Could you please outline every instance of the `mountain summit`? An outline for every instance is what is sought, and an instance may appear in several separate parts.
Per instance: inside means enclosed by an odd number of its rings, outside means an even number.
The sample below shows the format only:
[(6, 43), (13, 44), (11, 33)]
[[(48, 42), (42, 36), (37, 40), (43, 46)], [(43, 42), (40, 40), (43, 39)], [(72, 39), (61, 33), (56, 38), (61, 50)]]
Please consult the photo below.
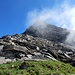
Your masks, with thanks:
[(41, 22), (37, 23), (36, 21), (36, 23), (29, 27), (23, 34), (27, 34), (35, 37), (40, 37), (48, 40), (57, 42), (61, 42), (61, 43), (65, 41), (67, 36), (69, 33), (67, 30), (60, 27), (55, 26), (50, 24), (48, 24), (44, 22)]

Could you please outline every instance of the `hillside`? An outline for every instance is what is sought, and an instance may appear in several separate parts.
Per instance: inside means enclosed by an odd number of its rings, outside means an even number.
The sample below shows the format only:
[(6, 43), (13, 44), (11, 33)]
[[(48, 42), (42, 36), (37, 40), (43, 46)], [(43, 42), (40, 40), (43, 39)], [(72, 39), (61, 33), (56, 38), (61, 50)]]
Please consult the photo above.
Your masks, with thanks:
[(72, 67), (71, 65), (60, 62), (55, 61), (51, 60), (46, 60), (48, 61), (29, 61), (21, 62), (19, 61), (5, 64), (1, 64), (0, 67), (0, 75), (75, 75), (75, 67)]
[[(22, 34), (8, 35), (4, 36), (1, 38), (0, 39), (0, 64), (2, 64), (2, 68), (0, 68), (0, 73), (1, 73), (0, 75), (4, 75), (4, 73), (8, 73), (5, 75), (10, 75), (9, 73), (12, 71), (13, 73), (11, 75), (16, 75), (16, 71), (18, 73), (21, 75), (25, 75), (24, 74), (20, 74), (22, 72), (23, 73), (25, 72), (26, 73), (30, 75), (31, 71), (33, 72), (32, 75), (40, 75), (43, 71), (44, 75), (55, 75), (53, 74), (58, 75), (62, 74), (64, 75), (71, 74), (75, 74), (74, 68), (75, 64), (75, 47), (65, 44), (64, 42), (66, 38), (69, 33), (67, 29), (64, 29), (53, 25), (45, 24), (44, 26), (38, 27), (40, 25), (31, 26), (23, 33)], [(25, 61), (27, 62), (28, 59), (28, 64), (34, 65), (32, 66), (34, 67), (28, 66), (27, 68), (29, 69), (23, 70), (19, 70), (18, 66), (21, 66), (17, 64), (21, 64), (16, 62), (18, 61), (22, 61), (21, 62)], [(6, 67), (13, 63), (17, 65), (16, 66), (18, 67), (14, 67), (13, 69), (10, 67), (8, 68)], [(2, 63), (8, 63), (8, 62), (12, 62), (9, 64), (5, 64)], [(38, 66), (36, 69), (35, 65), (39, 65)], [(39, 69), (42, 69), (42, 72), (39, 71)], [(8, 71), (9, 69), (10, 68), (11, 70), (9, 71)], [(45, 71), (50, 70), (47, 72)], [(41, 65), (42, 63), (43, 65), (43, 66)], [(25, 67), (27, 66), (26, 64)], [(4, 70), (7, 69), (6, 71)], [(2, 70), (3, 68), (3, 72)], [(36, 71), (37, 69), (37, 73)], [(59, 62), (60, 61), (62, 62)], [(62, 63), (63, 62), (65, 63)], [(68, 64), (65, 64), (66, 63)]]

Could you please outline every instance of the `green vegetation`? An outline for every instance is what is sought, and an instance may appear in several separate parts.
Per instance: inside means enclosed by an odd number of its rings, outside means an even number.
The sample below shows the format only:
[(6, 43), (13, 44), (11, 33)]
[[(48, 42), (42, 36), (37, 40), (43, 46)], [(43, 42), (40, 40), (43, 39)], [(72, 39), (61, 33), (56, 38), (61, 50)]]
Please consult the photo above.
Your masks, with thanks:
[(1, 64), (0, 67), (0, 75), (75, 75), (75, 67), (72, 67), (71, 65), (63, 63), (64, 62), (60, 62), (51, 60), (46, 60), (48, 61), (25, 61), (28, 65), (28, 67), (24, 69), (19, 69), (19, 66), (23, 63), (21, 61), (13, 62), (5, 64)]

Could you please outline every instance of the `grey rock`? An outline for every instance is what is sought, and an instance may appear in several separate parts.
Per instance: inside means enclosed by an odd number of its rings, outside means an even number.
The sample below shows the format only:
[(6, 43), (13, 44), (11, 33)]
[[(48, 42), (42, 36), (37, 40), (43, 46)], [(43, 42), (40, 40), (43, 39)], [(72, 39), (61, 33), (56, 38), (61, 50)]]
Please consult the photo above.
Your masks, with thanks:
[(31, 57), (33, 58), (31, 59), (44, 59), (44, 56), (42, 55), (36, 55)]
[(1, 51), (2, 50), (3, 50), (4, 45), (0, 45), (0, 53)]
[(28, 54), (27, 57), (30, 59), (32, 59), (32, 55)]
[(15, 51), (26, 52), (24, 51), (29, 50), (25, 47), (19, 46), (7, 45), (5, 45), (3, 48), (3, 50), (4, 52), (9, 51)]
[(47, 52), (49, 50), (45, 49), (42, 49), (42, 51)]
[(31, 57), (34, 59), (44, 59), (44, 57), (41, 53), (35, 52), (32, 54), (35, 55)]
[(41, 53), (37, 52), (32, 53), (35, 55), (41, 55)]
[(10, 59), (5, 59), (5, 63), (12, 62), (12, 60)]
[(73, 52), (66, 52), (66, 54), (71, 55), (73, 55)]
[(7, 63), (5, 61), (5, 57), (0, 57), (0, 64)]
[(53, 60), (58, 61), (56, 59), (47, 55), (44, 56)]
[(49, 55), (47, 56), (54, 57), (49, 53), (44, 53), (44, 55)]
[(36, 50), (39, 51), (41, 49), (37, 46), (36, 45)]
[(63, 54), (64, 52), (60, 50), (58, 50), (59, 55), (60, 54)]
[(65, 53), (64, 52), (65, 57), (71, 59), (71, 57)]
[(8, 52), (4, 52), (3, 56), (7, 59), (9, 58), (10, 59), (14, 59), (15, 57), (15, 53), (14, 53), (11, 51), (6, 51)]
[(26, 56), (24, 55), (26, 54), (21, 53), (19, 53), (19, 55), (21, 58)]

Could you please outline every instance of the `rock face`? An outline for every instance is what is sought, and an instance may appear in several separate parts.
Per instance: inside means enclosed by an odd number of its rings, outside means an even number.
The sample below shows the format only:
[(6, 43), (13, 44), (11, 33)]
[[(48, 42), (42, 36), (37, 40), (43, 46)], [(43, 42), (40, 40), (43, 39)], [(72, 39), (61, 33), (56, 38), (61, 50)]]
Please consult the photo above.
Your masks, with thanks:
[[(10, 35), (4, 36), (4, 37), (0, 38), (0, 55), (2, 57), (5, 58), (5, 61), (10, 62), (6, 60), (11, 60), (11, 61), (22, 60), (23, 61), (23, 60), (47, 60), (47, 59), (51, 59), (57, 61), (59, 60), (59, 61), (62, 61), (66, 63), (70, 63), (71, 65), (74, 65), (74, 62), (75, 62), (75, 48), (73, 48), (71, 46), (66, 45), (64, 43), (61, 43), (66, 37), (67, 36), (67, 32), (66, 33), (63, 33), (63, 30), (66, 30), (61, 28), (59, 28), (55, 26), (52, 26), (52, 25), (50, 27), (47, 26), (47, 28), (53, 27), (51, 28), (52, 30), (49, 30), (49, 33), (47, 34), (46, 32), (44, 36), (45, 36), (45, 38), (48, 37), (47, 39), (44, 39), (43, 35), (41, 35), (41, 32), (38, 37), (33, 37), (36, 36), (35, 31), (33, 30), (33, 28), (30, 27), (30, 28), (27, 29), (26, 32), (23, 33), (23, 34), (20, 34), (20, 35), (16, 34), (16, 35), (11, 35), (11, 36)], [(60, 36), (60, 37), (59, 36), (60, 34), (62, 34), (63, 36)], [(49, 36), (45, 36), (47, 34), (47, 35), (50, 34)], [(52, 28), (54, 28), (54, 31), (52, 32), (53, 29)], [(31, 28), (33, 31), (31, 31)], [(59, 32), (62, 32), (62, 33), (59, 33)], [(58, 31), (58, 33), (56, 31)], [(33, 35), (32, 37), (31, 35)], [(39, 37), (41, 35), (41, 37)], [(42, 39), (41, 37), (43, 37)], [(58, 39), (58, 37), (60, 38)], [(38, 33), (37, 31), (36, 31)], [(51, 34), (51, 33), (53, 33)], [(63, 38), (61, 39), (61, 38)], [(57, 40), (55, 41), (55, 40)], [(62, 40), (60, 41), (60, 40)], [(47, 30), (48, 30), (48, 29)], [(30, 30), (30, 31), (29, 30)], [(51, 32), (50, 32), (51, 31)], [(66, 35), (66, 36), (65, 36)], [(56, 37), (55, 36), (56, 36)], [(65, 37), (64, 36), (65, 36)], [(4, 63), (5, 63), (5, 62)]]

